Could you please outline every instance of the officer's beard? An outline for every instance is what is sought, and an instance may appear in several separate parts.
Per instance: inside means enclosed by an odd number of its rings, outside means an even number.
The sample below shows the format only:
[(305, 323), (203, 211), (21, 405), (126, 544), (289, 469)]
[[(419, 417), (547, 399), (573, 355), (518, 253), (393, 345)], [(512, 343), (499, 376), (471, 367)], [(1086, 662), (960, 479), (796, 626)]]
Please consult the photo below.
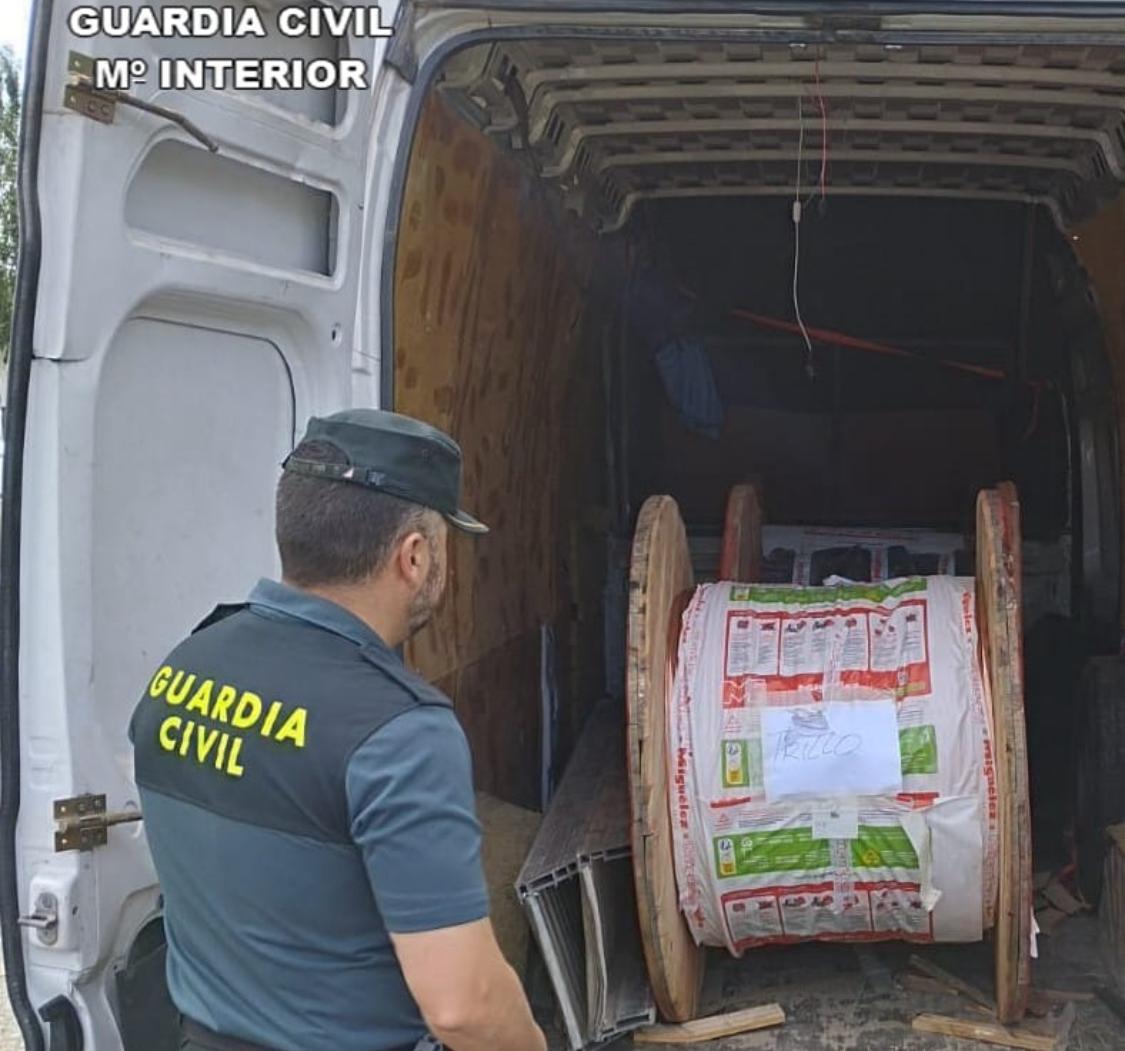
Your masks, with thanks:
[(423, 628), (432, 619), (441, 599), (444, 586), (445, 569), (440, 561), (436, 543), (431, 538), (431, 562), (427, 579), (412, 601), (408, 613), (409, 633), (413, 635)]

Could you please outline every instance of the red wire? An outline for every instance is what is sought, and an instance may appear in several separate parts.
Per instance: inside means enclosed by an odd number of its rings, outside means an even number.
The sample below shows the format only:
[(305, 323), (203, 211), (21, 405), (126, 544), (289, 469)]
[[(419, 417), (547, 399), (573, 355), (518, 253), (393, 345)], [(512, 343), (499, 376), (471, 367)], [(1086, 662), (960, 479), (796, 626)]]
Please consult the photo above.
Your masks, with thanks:
[[(951, 369), (994, 380), (1004, 380), (1008, 375), (1002, 370), (949, 359), (934, 359), (917, 352), (831, 330), (806, 326), (809, 337), (823, 343), (866, 352), (933, 363)], [(764, 328), (796, 334), (801, 334), (801, 327), (796, 323), (758, 313), (741, 308), (730, 308), (729, 315), (734, 318), (747, 321)], [(686, 286), (678, 284), (679, 291), (693, 301), (698, 301), (698, 296)], [(1027, 385), (1038, 390), (1045, 385), (1043, 380), (1025, 380)], [(1032, 413), (1038, 413), (1036, 405)]]

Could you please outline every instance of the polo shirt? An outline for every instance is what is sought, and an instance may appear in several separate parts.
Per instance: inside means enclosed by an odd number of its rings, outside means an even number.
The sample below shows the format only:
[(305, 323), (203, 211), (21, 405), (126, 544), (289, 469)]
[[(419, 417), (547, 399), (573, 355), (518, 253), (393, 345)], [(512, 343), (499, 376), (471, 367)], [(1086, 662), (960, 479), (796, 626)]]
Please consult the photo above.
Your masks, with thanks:
[(163, 893), (170, 994), (180, 1012), (213, 1031), (283, 1051), (382, 1051), (418, 1040), (427, 1030), (397, 963), (389, 934), (435, 930), (479, 920), (489, 914), (467, 741), (447, 698), (406, 668), (399, 656), (363, 622), (331, 601), (264, 579), (241, 607), (222, 607), (160, 663), (137, 707), (130, 728), (146, 832)]

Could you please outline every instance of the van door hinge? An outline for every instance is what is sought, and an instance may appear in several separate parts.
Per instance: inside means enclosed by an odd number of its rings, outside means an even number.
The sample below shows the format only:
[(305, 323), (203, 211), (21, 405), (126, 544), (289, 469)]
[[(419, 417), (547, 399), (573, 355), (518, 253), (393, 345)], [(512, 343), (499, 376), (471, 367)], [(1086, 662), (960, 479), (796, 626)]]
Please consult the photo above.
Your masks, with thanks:
[(98, 88), (95, 83), (95, 60), (91, 57), (72, 50), (68, 57), (67, 80), (63, 100), (64, 107), (100, 123), (109, 125), (115, 122), (117, 104), (132, 107), (176, 124), (214, 154), (219, 152), (219, 146), (215, 140), (182, 114), (172, 109), (146, 101), (123, 90)]
[(55, 852), (90, 851), (108, 843), (108, 830), (111, 826), (142, 821), (142, 814), (137, 810), (109, 813), (106, 808), (106, 795), (86, 795), (54, 801), (54, 819), (59, 824), (55, 836)]
[(94, 60), (89, 56), (73, 51), (69, 53), (68, 68), (68, 82), (65, 88), (63, 103), (64, 107), (102, 124), (113, 124), (116, 113), (116, 103), (111, 94), (96, 91), (93, 86)]

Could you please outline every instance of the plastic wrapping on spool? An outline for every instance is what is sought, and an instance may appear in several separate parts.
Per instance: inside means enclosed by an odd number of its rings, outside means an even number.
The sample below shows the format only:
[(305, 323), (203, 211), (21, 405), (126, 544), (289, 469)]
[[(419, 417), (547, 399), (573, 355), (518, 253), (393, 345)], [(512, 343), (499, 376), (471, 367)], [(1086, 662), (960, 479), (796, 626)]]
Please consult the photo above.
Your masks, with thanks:
[(975, 941), (992, 922), (996, 890), (996, 794), (990, 732), (979, 660), (973, 579), (935, 577), (813, 588), (779, 587), (718, 583), (699, 587), (683, 616), (677, 671), (669, 698), (671, 803), (680, 905), (697, 944), (725, 946), (734, 954), (761, 944), (819, 940)]

